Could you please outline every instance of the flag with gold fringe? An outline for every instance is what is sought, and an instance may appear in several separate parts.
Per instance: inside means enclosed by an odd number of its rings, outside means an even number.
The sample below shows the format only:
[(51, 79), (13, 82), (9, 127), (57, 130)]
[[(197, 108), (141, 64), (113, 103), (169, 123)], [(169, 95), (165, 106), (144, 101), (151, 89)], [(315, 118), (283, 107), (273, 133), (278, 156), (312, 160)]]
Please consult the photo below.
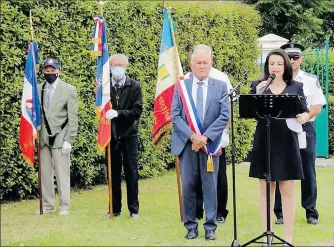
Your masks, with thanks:
[(178, 52), (174, 34), (175, 28), (171, 14), (171, 8), (163, 9), (163, 26), (158, 65), (158, 75), (156, 91), (154, 103), (154, 113), (152, 137), (154, 147), (157, 147), (161, 145), (166, 135), (171, 128), (171, 107), (175, 83), (181, 79), (183, 79), (183, 72)]

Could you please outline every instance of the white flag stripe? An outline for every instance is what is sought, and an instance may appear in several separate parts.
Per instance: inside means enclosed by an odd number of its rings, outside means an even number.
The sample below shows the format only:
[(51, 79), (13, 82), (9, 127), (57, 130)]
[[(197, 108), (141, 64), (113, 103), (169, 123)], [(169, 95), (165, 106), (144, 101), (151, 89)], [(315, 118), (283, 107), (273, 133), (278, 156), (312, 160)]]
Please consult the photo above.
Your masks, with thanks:
[[(175, 44), (174, 46), (168, 49), (161, 54), (160, 54), (159, 58), (159, 62), (158, 69), (158, 71), (160, 67), (164, 65), (169, 75), (169, 77), (162, 81), (158, 76), (158, 78), (155, 97), (156, 99), (160, 94), (160, 93), (172, 86), (172, 85), (176, 83), (176, 80), (177, 76), (182, 76), (183, 72), (181, 64), (178, 55), (176, 57), (177, 51)], [(178, 70), (180, 73), (180, 75), (178, 75)]]

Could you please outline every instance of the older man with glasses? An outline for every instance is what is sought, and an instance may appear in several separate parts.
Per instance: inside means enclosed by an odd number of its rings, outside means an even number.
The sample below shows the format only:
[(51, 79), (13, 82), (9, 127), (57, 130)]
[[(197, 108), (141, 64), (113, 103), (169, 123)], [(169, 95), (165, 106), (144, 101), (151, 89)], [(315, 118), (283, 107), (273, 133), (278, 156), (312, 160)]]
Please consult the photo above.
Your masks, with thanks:
[[(305, 207), (307, 223), (315, 225), (318, 224), (319, 213), (316, 208), (317, 192), (316, 173), (315, 169), (316, 147), (316, 133), (313, 124), (316, 116), (321, 113), (322, 106), (326, 104), (325, 98), (320, 86), (317, 76), (303, 71), (300, 67), (303, 60), (302, 52), (305, 48), (301, 44), (291, 42), (279, 47), (286, 51), (290, 59), (293, 70), (293, 77), (295, 81), (303, 82), (303, 90), (305, 95), (310, 116), (310, 120), (303, 125), (303, 129), (306, 133), (307, 141), (307, 147), (304, 149), (300, 149), (304, 174), (304, 178), (301, 182), (301, 198), (303, 209)], [(282, 206), (281, 201), (281, 197), (277, 184), (276, 188), (274, 212), (277, 218), (275, 224), (283, 224)]]
[[(126, 183), (127, 195), (127, 204), (131, 219), (139, 219), (138, 178), (138, 129), (139, 121), (142, 111), (142, 95), (141, 86), (139, 82), (131, 78), (125, 73), (128, 66), (128, 58), (123, 54), (115, 54), (110, 57), (111, 81), (110, 95), (111, 97), (112, 109), (106, 112), (106, 118), (111, 120), (112, 131), (111, 146), (112, 180), (112, 190), (113, 216), (117, 217), (121, 216), (122, 202), (122, 193), (121, 189), (122, 175), (123, 168)], [(104, 216), (109, 220), (110, 211)]]

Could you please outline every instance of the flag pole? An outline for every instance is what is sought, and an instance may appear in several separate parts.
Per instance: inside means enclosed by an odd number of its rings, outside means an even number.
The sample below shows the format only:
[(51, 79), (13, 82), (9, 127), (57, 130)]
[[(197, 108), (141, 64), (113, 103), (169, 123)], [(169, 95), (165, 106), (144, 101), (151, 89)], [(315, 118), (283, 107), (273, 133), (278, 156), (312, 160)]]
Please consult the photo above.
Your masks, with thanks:
[(100, 2), (95, 2), (99, 5), (100, 15), (103, 16), (103, 5), (108, 1), (98, 1)]
[[(179, 203), (180, 217), (182, 222), (183, 220), (183, 208), (182, 203), (183, 205), (182, 198), (182, 191), (180, 173), (179, 158), (180, 157), (176, 156), (176, 174), (178, 190)], [(172, 20), (170, 17), (171, 30), (173, 42), (175, 46), (176, 47), (177, 47), (176, 44), (174, 31), (174, 27), (172, 21)], [(163, 8), (166, 9), (166, 6), (164, 0), (163, 1)], [(180, 71), (177, 71), (178, 77), (179, 79), (180, 77)]]
[(181, 184), (180, 173), (179, 158), (180, 157), (176, 156), (176, 168), (177, 182), (178, 190), (179, 204), (180, 216), (182, 222), (183, 220), (183, 215), (182, 198), (182, 193)]
[[(39, 201), (40, 215), (44, 214), (43, 213), (43, 202), (42, 191), (41, 172), (40, 153), (40, 140), (39, 142), (40, 135), (40, 131), (41, 130), (37, 129), (37, 136), (36, 140), (37, 146), (37, 154), (38, 172), (38, 176), (39, 194)], [(34, 39), (33, 25), (32, 18), (32, 13), (30, 8), (30, 13), (29, 17), (30, 21), (30, 25), (31, 43)], [(34, 60), (33, 62), (35, 67), (35, 71), (34, 71), (36, 74), (36, 66), (35, 59), (32, 60)], [(30, 50), (32, 48), (31, 46)], [(33, 55), (34, 57), (34, 52)]]
[[(113, 212), (112, 195), (112, 180), (111, 163), (111, 149), (110, 144), (111, 140), (110, 140), (107, 146), (107, 156), (108, 174), (108, 185), (109, 203), (109, 209), (110, 219), (114, 218), (113, 217)], [(108, 121), (110, 121), (109, 119)]]
[(31, 37), (31, 41), (35, 40), (34, 39), (33, 26), (32, 17), (32, 13), (30, 8), (30, 17), (29, 15), (30, 19), (30, 25)]
[(38, 175), (39, 193), (39, 197), (40, 215), (44, 214), (43, 213), (43, 205), (42, 190), (41, 175), (41, 171), (40, 154), (40, 144), (39, 140), (40, 134), (40, 130), (37, 130), (37, 139), (36, 137), (37, 143), (37, 151), (38, 159), (37, 157), (38, 165)]
[[(110, 219), (113, 219), (113, 212), (112, 193), (112, 179), (111, 160), (111, 146), (110, 144), (111, 140), (110, 140), (106, 148), (107, 148), (107, 160), (108, 186), (109, 207), (109, 214)], [(103, 5), (108, 1), (100, 1), (96, 3), (99, 5), (100, 15), (101, 16), (103, 16)], [(110, 120), (105, 120), (108, 121), (112, 121)]]

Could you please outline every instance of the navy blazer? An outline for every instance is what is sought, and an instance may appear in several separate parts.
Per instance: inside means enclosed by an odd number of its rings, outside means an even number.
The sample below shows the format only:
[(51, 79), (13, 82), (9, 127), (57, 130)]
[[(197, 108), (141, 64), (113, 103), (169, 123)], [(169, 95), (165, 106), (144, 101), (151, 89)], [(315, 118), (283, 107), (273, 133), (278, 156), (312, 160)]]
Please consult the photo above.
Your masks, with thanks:
[[(202, 134), (208, 137), (208, 143), (210, 147), (215, 145), (221, 135), (229, 120), (230, 115), (230, 111), (228, 93), (226, 83), (209, 77), (205, 114), (204, 113), (203, 127), (204, 131)], [(182, 152), (190, 137), (194, 132), (190, 129), (182, 103), (177, 86), (175, 85), (171, 111), (172, 113), (172, 123), (173, 125), (171, 151), (173, 155), (178, 155)], [(191, 96), (193, 80), (193, 76), (187, 79), (184, 82)]]

